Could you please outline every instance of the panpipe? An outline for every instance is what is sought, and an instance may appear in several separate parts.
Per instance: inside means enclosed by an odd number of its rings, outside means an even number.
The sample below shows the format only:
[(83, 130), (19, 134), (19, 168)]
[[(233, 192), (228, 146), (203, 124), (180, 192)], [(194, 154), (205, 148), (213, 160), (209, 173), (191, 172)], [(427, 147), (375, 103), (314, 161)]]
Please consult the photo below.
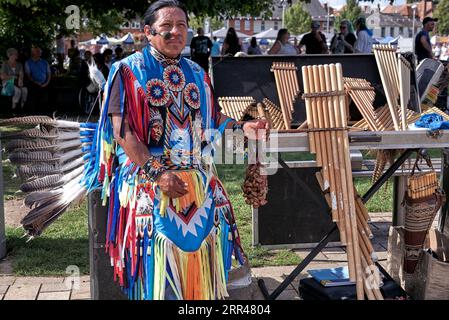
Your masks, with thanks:
[(398, 70), (398, 65), (395, 47), (388, 45), (374, 45), (373, 50), (381, 79), (390, 113), (393, 121), (394, 128), (396, 131), (400, 131), (399, 108), (398, 103), (400, 90)]
[(407, 122), (407, 112), (411, 94), (411, 86), (410, 82), (411, 76), (411, 66), (409, 62), (402, 56), (398, 55), (399, 82), (400, 84), (400, 101), (401, 129), (406, 131), (408, 127)]
[(365, 120), (370, 130), (375, 131), (380, 131), (377, 124), (377, 116), (373, 106), (373, 104), (375, 97), (375, 93), (374, 89), (368, 81), (364, 79), (350, 78), (343, 78), (345, 87), (346, 90)]
[(411, 176), (408, 179), (407, 186), (408, 188), (406, 192), (404, 201), (405, 207), (404, 242), (405, 242), (404, 269), (405, 273), (414, 273), (422, 249), (428, 232), (438, 211), (445, 200), (444, 194), (440, 187), (437, 175), (435, 171), (424, 173), (414, 174), (414, 169)]
[[(375, 110), (376, 115), (378, 116), (376, 123), (378, 127), (378, 131), (394, 131), (394, 126), (393, 121), (391, 117), (388, 105), (382, 107)], [(407, 108), (406, 118), (407, 116), (407, 123), (411, 123), (417, 120), (421, 115)], [(353, 127), (355, 127), (366, 130), (372, 130), (365, 118), (364, 118), (359, 121), (353, 124)], [(416, 116), (416, 120), (412, 121)]]
[(275, 62), (272, 64), (271, 71), (274, 73), (276, 86), (282, 112), (284, 123), (286, 129), (290, 129), (291, 124), (292, 120), (292, 114), (294, 111), (294, 102), (297, 98), (300, 92), (299, 83), (297, 75), (297, 68), (294, 63), (288, 62)]
[[(364, 271), (363, 282), (363, 286), (366, 297), (370, 300), (383, 300), (383, 297), (379, 289), (381, 282), (380, 272), (374, 262), (379, 260), (371, 242), (373, 235), (368, 223), (370, 219), (368, 212), (361, 198), (354, 187), (354, 190), (357, 220), (357, 231), (358, 239), (361, 255), (361, 263)], [(331, 208), (331, 199), (328, 190), (324, 190), (323, 178), (321, 172), (316, 172), (316, 178), (318, 183), (322, 189), (327, 203)]]
[(222, 109), (222, 113), (238, 121), (242, 121), (245, 115), (248, 108), (256, 103), (255, 99), (252, 97), (247, 97), (244, 96), (240, 97), (222, 97), (218, 98), (218, 103)]
[[(377, 297), (372, 284), (368, 283), (369, 277), (365, 276), (367, 269), (362, 270), (363, 266), (369, 267), (369, 262), (362, 253), (361, 242), (357, 221), (357, 211), (350, 158), (346, 108), (346, 100), (343, 81), (341, 64), (302, 66), (302, 72), (304, 87), (304, 96), (307, 116), (309, 144), (311, 153), (316, 154), (317, 167), (321, 167), (322, 177), (322, 189), (329, 191), (329, 201), (332, 213), (332, 218), (336, 223), (339, 229), (341, 242), (346, 245), (349, 273), (350, 279), (356, 283), (357, 298), (362, 300), (366, 291), (368, 298)], [(377, 291), (378, 299), (383, 298)]]
[(270, 123), (272, 129), (280, 130), (284, 129), (288, 131), (289, 127), (286, 127), (283, 118), (282, 112), (278, 106), (277, 106), (267, 98), (264, 98), (262, 102), (263, 106), (264, 105), (267, 112), (267, 118)]

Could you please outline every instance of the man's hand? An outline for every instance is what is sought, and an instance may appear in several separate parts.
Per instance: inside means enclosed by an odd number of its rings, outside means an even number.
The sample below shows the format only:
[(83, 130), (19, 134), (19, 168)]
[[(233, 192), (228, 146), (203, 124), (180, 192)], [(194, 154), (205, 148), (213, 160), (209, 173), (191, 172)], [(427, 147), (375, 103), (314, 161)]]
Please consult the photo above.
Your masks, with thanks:
[(254, 120), (250, 121), (244, 122), (243, 129), (245, 136), (252, 140), (261, 140), (263, 139), (268, 140), (269, 133), (270, 129), (270, 125), (268, 121), (264, 120)]
[(180, 178), (173, 173), (169, 172), (164, 172), (156, 181), (160, 188), (165, 194), (171, 198), (178, 198), (184, 196), (188, 192), (187, 188), (187, 184), (183, 182)]

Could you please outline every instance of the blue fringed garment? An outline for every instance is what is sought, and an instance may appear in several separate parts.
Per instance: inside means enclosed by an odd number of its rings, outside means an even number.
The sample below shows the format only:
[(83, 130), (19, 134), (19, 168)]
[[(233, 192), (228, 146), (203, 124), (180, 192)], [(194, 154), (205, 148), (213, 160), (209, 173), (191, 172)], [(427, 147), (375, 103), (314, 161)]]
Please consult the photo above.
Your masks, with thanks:
[[(149, 46), (140, 53), (136, 53), (113, 65), (105, 90), (105, 97), (98, 128), (94, 138), (96, 143), (95, 154), (89, 166), (96, 169), (91, 170), (84, 180), (90, 190), (103, 185), (102, 199), (104, 204), (108, 204), (107, 247), (114, 270), (114, 274), (130, 299), (220, 299), (227, 296), (226, 283), (233, 255), (242, 265), (244, 260), (238, 232), (231, 204), (222, 184), (213, 172), (213, 166), (203, 160), (211, 157), (212, 141), (217, 138), (217, 129), (222, 130), (224, 126), (217, 128), (217, 111), (209, 78), (198, 65), (184, 58), (177, 60), (167, 60)], [(158, 186), (144, 179), (138, 166), (129, 159), (120, 147), (114, 148), (112, 124), (108, 114), (110, 91), (114, 79), (119, 80), (121, 111), (123, 117), (127, 117), (133, 134), (148, 147), (151, 153), (167, 168), (188, 184), (189, 192), (181, 198), (171, 199), (161, 192)]]

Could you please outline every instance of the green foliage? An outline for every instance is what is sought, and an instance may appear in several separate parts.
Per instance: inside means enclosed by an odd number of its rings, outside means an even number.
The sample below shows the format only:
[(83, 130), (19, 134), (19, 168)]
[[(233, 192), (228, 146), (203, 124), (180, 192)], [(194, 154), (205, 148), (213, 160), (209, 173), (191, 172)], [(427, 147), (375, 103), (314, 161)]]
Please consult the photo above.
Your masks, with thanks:
[(345, 19), (350, 21), (353, 25), (355, 30), (355, 27), (354, 25), (356, 20), (362, 15), (362, 11), (358, 4), (358, 0), (346, 0), (346, 5), (344, 9), (338, 17), (336, 18), (335, 23), (335, 27), (339, 27), (341, 21)]
[(436, 8), (435, 16), (439, 19), (437, 26), (438, 33), (446, 35), (449, 34), (449, 0), (440, 0)]
[[(206, 18), (199, 16), (194, 16), (189, 18), (189, 26), (194, 32), (194, 34), (199, 27), (204, 27), (204, 23)], [(217, 17), (212, 17), (214, 18), (210, 18), (210, 28), (214, 31), (220, 29), (224, 26), (224, 22), (221, 18)]]
[(310, 31), (310, 25), (312, 21), (310, 14), (304, 10), (302, 2), (297, 2), (291, 6), (285, 13), (285, 25), (291, 34), (298, 35)]

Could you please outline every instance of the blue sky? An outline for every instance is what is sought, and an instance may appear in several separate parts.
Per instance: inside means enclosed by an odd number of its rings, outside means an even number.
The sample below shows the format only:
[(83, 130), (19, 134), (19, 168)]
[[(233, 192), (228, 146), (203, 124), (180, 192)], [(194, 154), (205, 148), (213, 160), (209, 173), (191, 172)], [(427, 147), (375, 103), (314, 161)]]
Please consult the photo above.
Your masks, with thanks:
[[(344, 0), (327, 0), (330, 2), (331, 6), (338, 6), (343, 5), (347, 2)], [(390, 1), (388, 0), (375, 0), (372, 4), (372, 5), (377, 6), (377, 4), (380, 4), (381, 6), (385, 6), (389, 4)], [(394, 5), (401, 5), (405, 3), (407, 1), (405, 0), (395, 0), (394, 3)], [(359, 5), (369, 5), (372, 3), (368, 1), (369, 2), (359, 2)], [(327, 1), (321, 0), (319, 1), (322, 3), (326, 2)]]

